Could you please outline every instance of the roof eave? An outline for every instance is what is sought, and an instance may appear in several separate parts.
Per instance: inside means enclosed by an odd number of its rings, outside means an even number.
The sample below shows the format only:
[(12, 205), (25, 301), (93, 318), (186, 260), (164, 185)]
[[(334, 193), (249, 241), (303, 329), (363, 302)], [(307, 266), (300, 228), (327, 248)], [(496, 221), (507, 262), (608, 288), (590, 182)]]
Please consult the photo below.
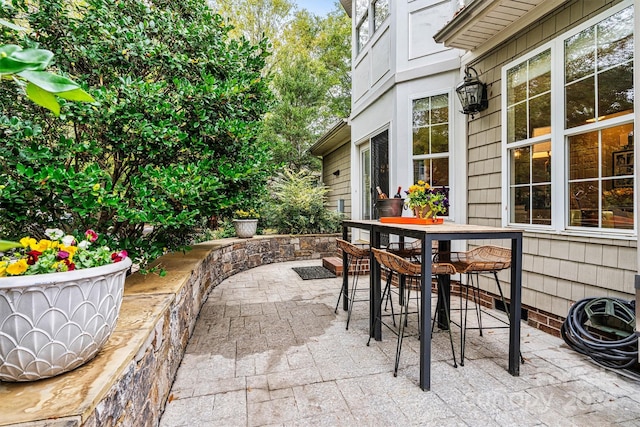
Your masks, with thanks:
[[(434, 40), (448, 47), (456, 48), (468, 51), (481, 51), (489, 46), (494, 46), (502, 42), (526, 26), (539, 21), (543, 17), (562, 5), (568, 0), (524, 0), (519, 2), (520, 7), (514, 8), (509, 0), (474, 0), (456, 12), (452, 20), (448, 23), (434, 35)], [(513, 19), (506, 19), (507, 15)]]
[(320, 157), (325, 155), (342, 145), (350, 139), (350, 128), (347, 119), (341, 119), (316, 141), (308, 150), (312, 155)]
[(342, 5), (345, 10), (345, 11), (350, 18), (352, 17), (352, 4), (351, 0), (340, 0), (341, 5)]

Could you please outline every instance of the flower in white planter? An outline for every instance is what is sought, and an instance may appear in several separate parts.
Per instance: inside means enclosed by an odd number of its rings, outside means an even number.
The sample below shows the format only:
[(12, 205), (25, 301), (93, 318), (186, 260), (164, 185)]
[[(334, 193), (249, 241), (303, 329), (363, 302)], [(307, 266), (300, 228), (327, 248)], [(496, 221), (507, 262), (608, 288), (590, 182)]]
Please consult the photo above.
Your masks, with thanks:
[(76, 368), (96, 356), (115, 328), (123, 297), (125, 277), (132, 263), (125, 250), (114, 252), (107, 247), (97, 244), (98, 236), (93, 230), (87, 230), (81, 239), (67, 234), (58, 229), (47, 229), (46, 233), (47, 239), (37, 240), (31, 237), (26, 237), (17, 242), (0, 241), (0, 249), (6, 253), (0, 258), (0, 381), (31, 381), (54, 376)]
[(260, 217), (259, 213), (255, 210), (254, 209), (251, 209), (247, 210), (236, 210), (234, 213), (234, 218), (237, 219), (259, 219)]
[(42, 274), (69, 271), (80, 269), (100, 266), (120, 261), (127, 257), (126, 250), (114, 252), (105, 246), (94, 245), (98, 238), (97, 232), (88, 229), (81, 240), (72, 235), (66, 235), (61, 229), (46, 229), (45, 234), (49, 239), (37, 240), (28, 236), (21, 239), (16, 249), (5, 254), (0, 260), (0, 277)]
[(260, 217), (259, 213), (253, 209), (246, 210), (238, 210), (234, 212), (234, 218), (233, 223), (236, 231), (236, 235), (241, 238), (251, 238), (256, 233), (257, 229), (258, 218)]

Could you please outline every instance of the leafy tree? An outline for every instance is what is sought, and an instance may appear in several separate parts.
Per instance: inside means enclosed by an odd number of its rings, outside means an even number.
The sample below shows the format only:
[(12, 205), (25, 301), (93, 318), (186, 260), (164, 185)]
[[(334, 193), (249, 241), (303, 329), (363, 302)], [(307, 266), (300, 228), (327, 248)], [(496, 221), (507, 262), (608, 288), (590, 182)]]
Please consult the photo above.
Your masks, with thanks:
[(273, 80), (273, 86), (278, 102), (266, 120), (264, 137), (276, 141), (278, 149), (275, 154), (275, 158), (293, 168), (304, 168), (319, 169), (320, 161), (308, 153), (308, 148), (329, 128), (339, 119), (349, 116), (350, 108), (350, 22), (343, 11), (337, 10), (325, 18), (317, 17), (304, 10), (296, 13), (294, 19), (284, 33), (284, 42), (278, 54), (281, 60), (276, 64), (277, 70)]
[(276, 97), (276, 104), (266, 117), (264, 131), (261, 135), (262, 140), (274, 146), (274, 161), (295, 168), (319, 168), (320, 162), (306, 151), (323, 132), (330, 128), (337, 120), (350, 116), (350, 90), (351, 22), (339, 3), (335, 3), (335, 10), (326, 17), (318, 17), (305, 10), (297, 10), (288, 0), (216, 0), (215, 6), (236, 28), (236, 32), (253, 38), (265, 33), (271, 41), (273, 50), (270, 72), (273, 76), (272, 88)]
[[(24, 49), (20, 46), (11, 44), (0, 46), (0, 79), (13, 81), (23, 88), (28, 98), (37, 104), (48, 109), (57, 115), (60, 111), (60, 106), (57, 100), (56, 96), (73, 101), (95, 102), (95, 100), (70, 79), (45, 71), (53, 58), (53, 53), (44, 49)], [(20, 31), (23, 29), (5, 20), (0, 19), (0, 25)]]
[(335, 123), (335, 120), (349, 117), (351, 110), (351, 21), (340, 5), (336, 4), (336, 9), (320, 22), (320, 31), (317, 38), (315, 39), (318, 53), (318, 60), (323, 66), (326, 71), (326, 77), (329, 84), (325, 115)]
[(271, 101), (267, 80), (261, 75), (268, 54), (266, 39), (256, 43), (229, 37), (230, 27), (201, 0), (168, 1), (164, 0), (88, 0), (79, 3), (60, 0), (14, 1), (10, 7), (3, 2), (0, 18), (17, 17), (33, 30), (25, 39), (4, 32), (4, 40), (31, 47), (41, 44), (51, 49), (60, 68), (68, 71), (98, 102), (91, 104), (62, 103), (60, 118), (45, 114), (40, 107), (15, 100), (23, 94), (0, 82), (0, 138), (0, 223), (9, 237), (20, 238), (29, 227), (57, 226), (71, 232), (92, 228), (112, 240), (104, 243), (123, 248), (141, 263), (189, 242), (194, 225), (213, 215), (248, 205), (265, 191), (266, 177), (271, 174), (269, 148), (257, 140), (261, 120)]
[[(291, 16), (295, 9), (295, 2), (288, 0), (212, 0), (210, 3), (215, 11), (226, 18), (233, 27), (230, 33), (232, 37), (243, 37), (256, 44), (265, 38), (269, 40), (269, 47), (272, 53), (278, 53), (282, 46), (282, 34), (291, 21)], [(275, 55), (271, 60), (270, 65), (275, 61)]]
[(280, 73), (274, 76), (273, 83), (278, 102), (272, 109), (265, 119), (265, 130), (262, 136), (265, 140), (276, 141), (274, 149), (274, 161), (296, 170), (304, 168), (319, 169), (319, 160), (308, 154), (307, 150), (315, 140), (319, 132), (317, 121), (326, 91), (326, 82), (319, 77), (313, 62), (305, 58), (296, 58), (291, 64), (282, 64)]

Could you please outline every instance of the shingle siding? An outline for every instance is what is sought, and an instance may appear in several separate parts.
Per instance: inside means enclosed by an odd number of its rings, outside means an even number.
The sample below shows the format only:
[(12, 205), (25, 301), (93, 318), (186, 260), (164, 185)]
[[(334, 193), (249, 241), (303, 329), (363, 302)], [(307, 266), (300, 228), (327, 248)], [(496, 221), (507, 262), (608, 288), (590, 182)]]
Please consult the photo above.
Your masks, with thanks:
[[(633, 291), (633, 279), (637, 266), (636, 255), (637, 241), (625, 240), (525, 232), (523, 246), (523, 303), (537, 312), (543, 326), (553, 329), (553, 317), (564, 318), (572, 302), (585, 297), (616, 295), (629, 299)], [(570, 2), (545, 18), (470, 64), (480, 73), (480, 79), (488, 84), (489, 108), (469, 121), (467, 146), (468, 166), (468, 221), (472, 224), (501, 225), (502, 185), (501, 110), (501, 72), (503, 66), (618, 3), (619, 1), (592, 0)], [(484, 290), (491, 291), (493, 286), (490, 280), (485, 279), (480, 282)]]
[[(338, 202), (340, 199), (344, 200), (345, 208), (345, 214), (350, 217), (351, 213), (350, 166), (350, 144), (346, 143), (327, 155), (323, 159), (323, 182), (332, 190), (328, 193), (327, 200), (327, 205), (330, 210), (337, 210), (338, 206)], [(335, 176), (334, 172), (340, 170), (339, 176)]]

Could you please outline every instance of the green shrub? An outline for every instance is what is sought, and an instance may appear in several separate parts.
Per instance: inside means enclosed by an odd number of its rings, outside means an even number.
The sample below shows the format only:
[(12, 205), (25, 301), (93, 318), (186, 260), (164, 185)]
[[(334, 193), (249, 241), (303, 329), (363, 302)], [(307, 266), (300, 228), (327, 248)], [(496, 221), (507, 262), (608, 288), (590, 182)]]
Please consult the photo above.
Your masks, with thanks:
[(30, 47), (38, 45), (47, 46), (55, 55), (56, 65), (68, 72), (97, 102), (89, 104), (60, 101), (61, 113), (58, 118), (23, 100), (10, 82), (0, 81), (0, 229), (3, 238), (16, 240), (32, 228), (61, 228), (72, 234), (91, 228), (109, 240), (102, 243), (127, 250), (132, 258), (142, 266), (162, 253), (189, 245), (202, 220), (250, 205), (252, 200), (265, 192), (266, 178), (272, 174), (268, 143), (257, 141), (261, 120), (272, 99), (263, 72), (268, 47), (266, 39), (255, 46), (245, 40), (232, 40), (228, 35), (230, 29), (204, 0), (169, 2), (162, 0), (88, 0), (80, 3), (63, 0), (13, 1), (0, 4), (0, 18), (13, 18), (34, 30), (29, 36), (3, 31), (3, 42)]
[(290, 170), (284, 170), (275, 178), (270, 186), (272, 200), (266, 204), (265, 208), (267, 220), (267, 226), (276, 229), (279, 234), (309, 234), (334, 233), (339, 231), (343, 215), (335, 211), (330, 211), (325, 207), (326, 195), (329, 191), (327, 187), (317, 183), (317, 177), (307, 171), (294, 172)]

